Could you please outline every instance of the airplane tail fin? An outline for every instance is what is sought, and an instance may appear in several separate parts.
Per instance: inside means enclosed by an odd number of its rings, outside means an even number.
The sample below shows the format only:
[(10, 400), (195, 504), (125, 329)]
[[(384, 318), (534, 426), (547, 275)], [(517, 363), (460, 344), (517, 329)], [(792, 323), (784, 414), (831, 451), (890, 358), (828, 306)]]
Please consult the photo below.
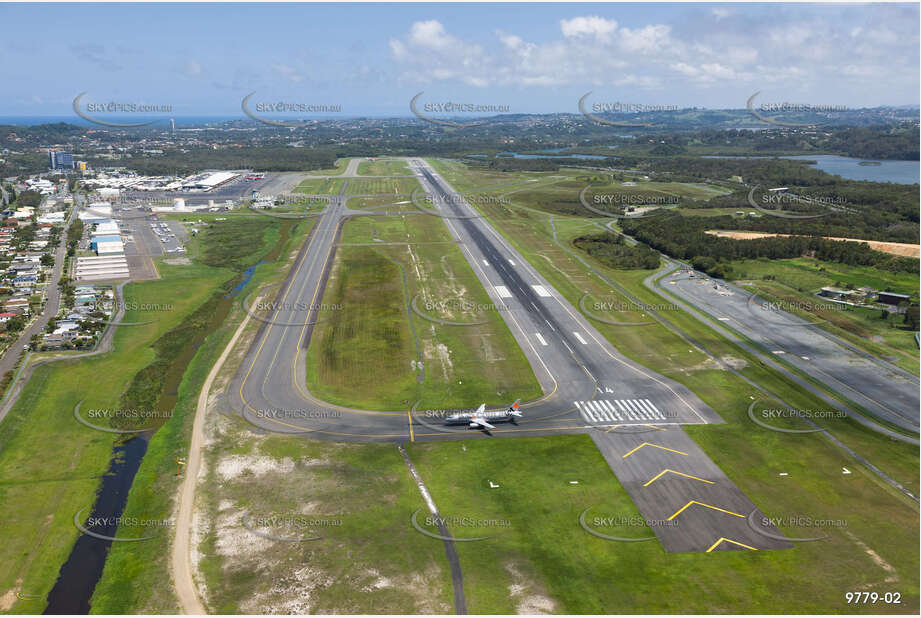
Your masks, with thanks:
[(520, 410), (520, 398), (511, 404), (507, 410), (507, 413), (513, 416), (519, 417), (523, 416)]

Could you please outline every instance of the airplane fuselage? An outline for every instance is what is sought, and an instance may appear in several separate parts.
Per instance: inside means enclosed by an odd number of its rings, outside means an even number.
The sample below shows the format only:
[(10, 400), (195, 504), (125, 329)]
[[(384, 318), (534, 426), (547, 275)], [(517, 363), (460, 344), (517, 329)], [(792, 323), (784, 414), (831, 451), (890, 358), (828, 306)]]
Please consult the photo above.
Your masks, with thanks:
[(499, 422), (510, 422), (514, 417), (506, 411), (485, 411), (481, 413), (469, 412), (452, 414), (446, 417), (444, 422), (448, 425), (466, 425), (471, 423), (474, 418), (482, 419), (490, 423)]

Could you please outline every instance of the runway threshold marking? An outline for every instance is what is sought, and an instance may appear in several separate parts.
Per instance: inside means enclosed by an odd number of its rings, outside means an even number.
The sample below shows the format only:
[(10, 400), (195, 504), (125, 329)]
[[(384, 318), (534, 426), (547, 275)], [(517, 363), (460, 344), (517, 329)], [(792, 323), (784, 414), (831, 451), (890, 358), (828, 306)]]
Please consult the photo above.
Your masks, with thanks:
[(684, 452), (651, 443), (643, 442), (643, 443), (631, 450), (629, 452), (622, 456), (622, 458), (626, 458), (645, 446), (651, 446), (660, 449), (668, 451), (687, 456), (688, 454)]
[(731, 511), (700, 502), (695, 500), (691, 500), (684, 506), (667, 519), (667, 521), (670, 521), (676, 517), (686, 509), (692, 505), (696, 504), (711, 509), (735, 516), (742, 518), (746, 517), (745, 516)]
[(709, 484), (715, 484), (714, 482), (705, 479), (681, 472), (670, 469), (665, 469), (658, 474), (642, 486), (647, 487), (655, 481), (667, 473), (671, 473), (682, 476)]
[(506, 286), (494, 286), (496, 291), (501, 298), (512, 298), (513, 296)]
[(729, 539), (725, 537), (720, 537), (716, 542), (707, 549), (705, 553), (709, 553), (722, 543), (724, 542), (731, 543), (738, 546), (754, 551), (758, 551), (757, 548)]
[(538, 295), (542, 297), (550, 297), (552, 296), (548, 290), (544, 286), (540, 285), (533, 285), (531, 286)]

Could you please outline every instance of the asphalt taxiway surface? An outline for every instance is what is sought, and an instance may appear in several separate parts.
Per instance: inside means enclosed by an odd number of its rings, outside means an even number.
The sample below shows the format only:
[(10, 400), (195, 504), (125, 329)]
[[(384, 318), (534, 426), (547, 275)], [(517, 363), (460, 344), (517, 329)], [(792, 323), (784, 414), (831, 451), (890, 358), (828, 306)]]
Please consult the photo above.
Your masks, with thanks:
[[(722, 423), (722, 418), (685, 387), (627, 360), (456, 192), (422, 159), (410, 159), (409, 164), (427, 194), (432, 210), (421, 204), (415, 216), (441, 216), (529, 361), (545, 393), (540, 399), (522, 404), (523, 417), (515, 424), (497, 424), (490, 436), (523, 436), (589, 432), (648, 522), (661, 519), (670, 525), (649, 524), (668, 552), (780, 549), (792, 546), (775, 527), (767, 526), (767, 535), (750, 527), (746, 517), (757, 508), (680, 428), (682, 424)], [(317, 316), (342, 223), (346, 217), (368, 213), (348, 210), (344, 186), (340, 195), (331, 197), (281, 288), (264, 299), (273, 301), (237, 372), (223, 395), (223, 404), (259, 428), (273, 432), (347, 441), (382, 441), (451, 440), (482, 437), (482, 432), (459, 426), (446, 426), (423, 410), (372, 411), (346, 408), (320, 401), (306, 389), (306, 352), (314, 327), (323, 327)], [(260, 304), (243, 300), (248, 308)]]
[[(533, 435), (582, 432), (592, 427), (719, 423), (722, 419), (687, 388), (641, 367), (622, 356), (480, 216), (474, 209), (421, 159), (410, 159), (410, 164), (436, 211), (415, 216), (442, 216), (490, 297), (526, 355), (546, 394), (540, 400), (523, 403), (524, 416), (517, 425), (503, 424), (492, 431), (492, 435)], [(321, 402), (306, 389), (305, 358), (343, 218), (362, 213), (346, 209), (347, 195), (331, 196), (282, 287), (264, 298), (243, 300), (250, 307), (266, 300), (273, 303), (225, 396), (225, 405), (262, 429), (283, 433), (302, 433), (331, 439), (365, 441), (392, 441), (450, 439), (482, 436), (481, 432), (443, 425), (441, 420), (413, 410), (358, 410)]]
[[(590, 436), (642, 514), (646, 524), (668, 553), (744, 550), (788, 549), (794, 547), (748, 498), (680, 427), (671, 426), (636, 434), (593, 431)], [(637, 538), (636, 531), (626, 526), (592, 528), (605, 535)]]
[(919, 378), (900, 368), (864, 352), (794, 314), (768, 304), (741, 287), (697, 274), (692, 278), (685, 270), (676, 270), (658, 284), (669, 292), (694, 305), (757, 344), (780, 360), (785, 361), (876, 416), (912, 433), (919, 431)]

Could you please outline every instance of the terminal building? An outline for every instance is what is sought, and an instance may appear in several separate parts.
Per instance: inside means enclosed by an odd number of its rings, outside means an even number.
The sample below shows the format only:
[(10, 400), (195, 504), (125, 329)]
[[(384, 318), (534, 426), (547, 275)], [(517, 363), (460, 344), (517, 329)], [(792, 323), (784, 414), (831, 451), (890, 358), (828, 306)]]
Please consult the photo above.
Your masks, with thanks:
[(217, 172), (208, 172), (190, 177), (183, 181), (182, 189), (192, 191), (211, 191), (230, 182), (240, 176), (240, 174), (224, 171)]

